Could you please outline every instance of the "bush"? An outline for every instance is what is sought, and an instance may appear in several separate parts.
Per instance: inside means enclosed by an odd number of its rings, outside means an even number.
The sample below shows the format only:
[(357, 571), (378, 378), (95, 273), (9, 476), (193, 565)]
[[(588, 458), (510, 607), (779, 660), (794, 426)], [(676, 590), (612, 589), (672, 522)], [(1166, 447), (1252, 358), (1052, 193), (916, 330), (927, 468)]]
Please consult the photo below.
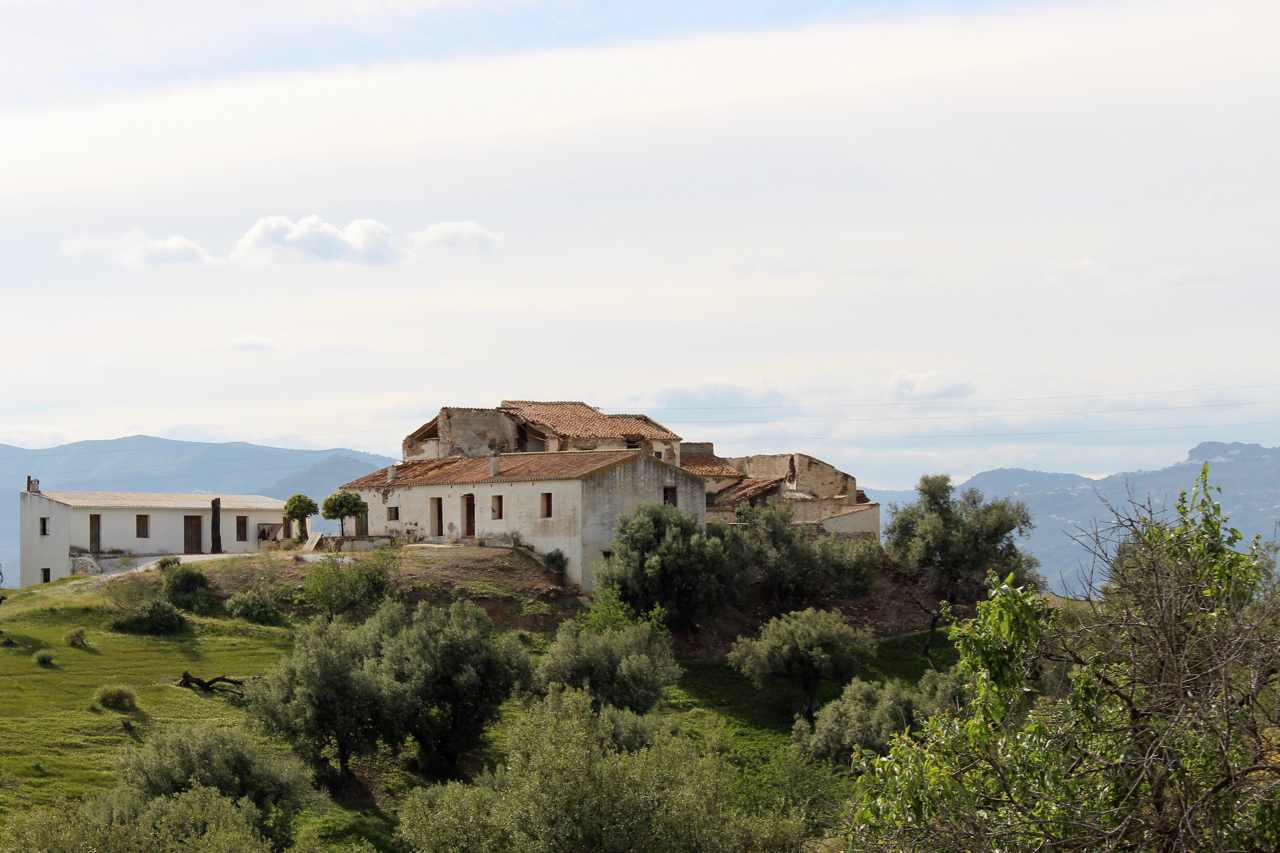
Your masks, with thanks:
[(65, 633), (63, 637), (64, 644), (71, 647), (86, 646), (86, 628), (82, 627), (78, 627), (70, 630)]
[(549, 552), (543, 556), (543, 562), (548, 570), (559, 574), (563, 574), (567, 568), (568, 559), (561, 549), (557, 548)]
[(820, 562), (828, 568), (830, 578), (839, 594), (854, 597), (866, 596), (871, 590), (873, 581), (873, 572), (883, 564), (883, 551), (878, 542), (870, 538), (850, 540), (833, 535), (818, 538), (817, 549)]
[(663, 688), (676, 683), (682, 672), (671, 652), (667, 632), (657, 625), (645, 622), (635, 623), (620, 629), (591, 631), (571, 620), (560, 626), (553, 644), (541, 660), (537, 672), (544, 690), (556, 685), (588, 690), (597, 706), (606, 705), (643, 714), (653, 708), (661, 697)]
[(181, 564), (164, 571), (162, 594), (165, 601), (180, 609), (195, 612), (205, 612), (210, 606), (209, 590), (210, 583), (206, 575), (198, 567), (187, 564)]
[(303, 590), (306, 601), (329, 620), (340, 615), (374, 610), (395, 588), (393, 576), (398, 569), (402, 558), (398, 548), (379, 548), (367, 557), (353, 560), (347, 565), (339, 555), (328, 555), (312, 565), (304, 582)]
[(38, 665), (47, 667), (53, 665), (55, 656), (52, 649), (45, 648), (37, 651), (31, 656)]
[(155, 565), (164, 573), (181, 565), (181, 560), (179, 557), (170, 555), (160, 558)]
[(132, 690), (119, 685), (103, 685), (96, 690), (93, 701), (107, 709), (125, 713), (135, 710), (137, 706), (136, 696)]
[(269, 754), (244, 732), (202, 724), (175, 727), (154, 736), (142, 748), (127, 748), (116, 763), (121, 789), (136, 794), (143, 802), (166, 798), (197, 788), (209, 789), (231, 800), (252, 803), (250, 814), (255, 829), (271, 839), (282, 843), (288, 840), (294, 816), (314, 799), (307, 770), (296, 758)]
[(179, 611), (167, 601), (153, 600), (143, 604), (135, 610), (121, 615), (111, 622), (111, 626), (115, 631), (151, 635), (161, 635), (177, 633), (185, 629), (186, 621)]
[(734, 805), (731, 787), (732, 771), (721, 758), (700, 752), (689, 739), (661, 738), (650, 747), (633, 752), (617, 751), (609, 722), (591, 711), (590, 698), (581, 692), (566, 693), (558, 711), (544, 705), (517, 719), (507, 742), (507, 766), (499, 786), (468, 786), (455, 783), (432, 789), (415, 789), (401, 808), (400, 832), (412, 851), (484, 851), (488, 853), (564, 850), (622, 853), (780, 853), (799, 849), (800, 824), (787, 818), (747, 816)]
[(275, 604), (271, 596), (259, 590), (248, 590), (237, 594), (228, 599), (225, 606), (228, 614), (234, 618), (241, 618), (254, 623), (266, 625), (274, 624), (280, 621), (282, 614)]

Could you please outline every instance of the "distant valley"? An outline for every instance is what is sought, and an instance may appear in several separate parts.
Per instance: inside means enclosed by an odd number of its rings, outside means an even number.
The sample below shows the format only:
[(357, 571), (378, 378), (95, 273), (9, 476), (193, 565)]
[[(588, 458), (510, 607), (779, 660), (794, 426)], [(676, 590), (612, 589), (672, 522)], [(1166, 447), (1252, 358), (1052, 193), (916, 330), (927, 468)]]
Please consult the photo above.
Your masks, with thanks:
[(295, 450), (240, 442), (218, 443), (179, 441), (147, 436), (134, 436), (110, 440), (77, 442), (46, 449), (27, 449), (0, 444), (0, 561), (9, 584), (16, 579), (19, 554), (18, 493), (25, 488), (27, 475), (38, 478), (44, 491), (116, 491), (227, 494), (257, 494), (284, 499), (299, 491), (319, 501), (345, 483), (397, 461), (388, 457), (347, 449)]
[[(1021, 544), (1042, 561), (1042, 572), (1056, 593), (1070, 593), (1081, 588), (1090, 557), (1084, 547), (1071, 538), (1108, 516), (1102, 498), (1119, 505), (1128, 500), (1130, 493), (1138, 500), (1150, 499), (1155, 507), (1172, 506), (1180, 491), (1192, 487), (1203, 464), (1210, 463), (1210, 483), (1223, 489), (1218, 497), (1232, 524), (1249, 539), (1258, 534), (1268, 541), (1275, 538), (1280, 516), (1280, 448), (1268, 448), (1255, 444), (1205, 442), (1190, 450), (1185, 460), (1156, 471), (1123, 472), (1095, 480), (1074, 474), (1050, 473), (1020, 469), (996, 469), (973, 475), (960, 488), (976, 487), (988, 497), (1013, 497), (1028, 504), (1037, 528)], [(887, 504), (914, 501), (915, 491), (867, 490), (869, 497), (882, 503), (882, 524), (891, 519)]]

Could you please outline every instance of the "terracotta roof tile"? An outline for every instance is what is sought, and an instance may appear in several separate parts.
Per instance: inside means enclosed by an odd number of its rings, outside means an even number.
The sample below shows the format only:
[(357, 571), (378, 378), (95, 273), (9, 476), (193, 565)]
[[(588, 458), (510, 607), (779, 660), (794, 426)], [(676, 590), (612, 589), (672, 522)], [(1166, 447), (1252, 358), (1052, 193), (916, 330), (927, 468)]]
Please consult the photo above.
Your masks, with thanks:
[(714, 505), (719, 506), (730, 506), (766, 493), (784, 481), (785, 478), (763, 479), (746, 478), (740, 482), (716, 494), (713, 499)]
[(396, 480), (387, 483), (387, 468), (342, 485), (341, 489), (354, 491), (418, 485), (467, 484), (580, 479), (617, 464), (625, 463), (641, 457), (643, 452), (636, 450), (615, 450), (611, 451), (574, 451), (543, 453), (517, 453), (500, 455), (500, 473), (495, 476), (490, 474), (490, 457), (454, 457), (401, 463), (395, 466)]
[(500, 408), (536, 425), (544, 426), (554, 434), (570, 438), (637, 438), (678, 441), (680, 437), (646, 415), (605, 414), (582, 402), (572, 401), (539, 402), (534, 401), (503, 401)]
[(732, 478), (745, 478), (744, 474), (731, 466), (721, 458), (715, 456), (697, 455), (690, 455), (681, 450), (680, 467), (703, 478), (715, 479)]

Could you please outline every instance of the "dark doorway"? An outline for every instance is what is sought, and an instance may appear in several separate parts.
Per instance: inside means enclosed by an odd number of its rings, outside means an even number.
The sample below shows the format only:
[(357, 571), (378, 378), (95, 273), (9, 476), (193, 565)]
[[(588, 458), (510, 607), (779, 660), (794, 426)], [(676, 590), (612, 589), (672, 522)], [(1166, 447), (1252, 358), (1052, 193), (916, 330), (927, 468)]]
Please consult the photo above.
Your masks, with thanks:
[(92, 513), (89, 517), (89, 526), (90, 552), (95, 554), (101, 552), (101, 515)]
[(437, 537), (444, 535), (443, 516), (443, 498), (431, 498), (432, 518), (433, 523), (431, 524), (430, 535)]
[(202, 553), (202, 516), (184, 516), (184, 551), (188, 554), (197, 554)]
[(464, 537), (475, 537), (475, 500), (474, 495), (469, 494), (462, 497), (464, 514)]

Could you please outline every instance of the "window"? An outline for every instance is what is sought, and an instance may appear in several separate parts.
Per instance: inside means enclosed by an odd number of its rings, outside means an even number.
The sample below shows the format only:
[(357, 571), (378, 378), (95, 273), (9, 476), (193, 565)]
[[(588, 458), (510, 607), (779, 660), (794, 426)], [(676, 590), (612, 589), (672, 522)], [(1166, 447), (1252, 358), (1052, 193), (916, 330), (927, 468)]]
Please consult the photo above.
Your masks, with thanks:
[(641, 442), (637, 440), (626, 440), (626, 449), (640, 449), (641, 445)]
[(49, 528), (49, 523), (50, 519), (47, 517), (41, 517), (39, 520), (39, 532), (41, 536), (46, 536), (50, 535)]
[(654, 451), (654, 457), (659, 460), (663, 460), (663, 452), (661, 451)]
[(149, 515), (138, 514), (135, 520), (135, 534), (137, 539), (145, 539), (149, 538)]
[(677, 487), (663, 487), (663, 503), (668, 505), (677, 506)]
[(238, 516), (236, 518), (236, 541), (240, 542), (244, 542), (248, 541), (248, 516)]
[(387, 521), (398, 521), (400, 517), (399, 514), (399, 507), (386, 507), (386, 514)]
[(503, 519), (503, 495), (493, 495), (491, 501), (491, 518), (494, 520), (498, 520)]
[(51, 580), (51, 568), (41, 568), (41, 583), (49, 583)]
[(553, 512), (552, 493), (541, 493), (541, 518), (551, 518)]

